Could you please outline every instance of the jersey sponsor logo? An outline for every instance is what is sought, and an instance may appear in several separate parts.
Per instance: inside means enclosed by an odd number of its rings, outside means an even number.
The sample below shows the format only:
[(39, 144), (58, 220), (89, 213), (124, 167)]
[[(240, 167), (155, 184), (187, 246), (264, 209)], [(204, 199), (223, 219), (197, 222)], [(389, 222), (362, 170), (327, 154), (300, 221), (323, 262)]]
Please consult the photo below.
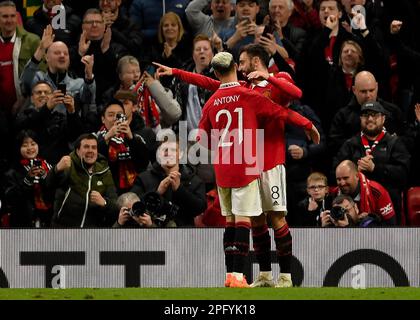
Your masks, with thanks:
[(278, 206), (280, 204), (276, 201), (274, 201), (273, 204), (273, 206)]
[(392, 203), (390, 203), (385, 206), (386, 207), (380, 208), (380, 212), (383, 217), (387, 216), (388, 215), (393, 212), (393, 210)]

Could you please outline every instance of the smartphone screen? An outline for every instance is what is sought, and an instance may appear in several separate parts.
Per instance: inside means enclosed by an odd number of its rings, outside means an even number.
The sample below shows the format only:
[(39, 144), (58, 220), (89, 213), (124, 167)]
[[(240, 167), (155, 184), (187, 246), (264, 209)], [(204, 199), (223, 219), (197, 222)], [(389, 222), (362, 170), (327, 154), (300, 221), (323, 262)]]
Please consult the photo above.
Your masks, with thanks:
[(267, 24), (269, 25), (266, 25), (262, 34), (263, 35), (261, 36), (268, 37), (268, 34), (273, 34), (274, 30), (273, 26), (271, 24)]
[(151, 75), (152, 76), (154, 76), (156, 69), (153, 65), (150, 64), (146, 66), (144, 70), (145, 71)]
[(61, 91), (63, 95), (66, 95), (66, 84), (64, 84), (60, 83), (59, 85), (58, 83), (57, 89)]

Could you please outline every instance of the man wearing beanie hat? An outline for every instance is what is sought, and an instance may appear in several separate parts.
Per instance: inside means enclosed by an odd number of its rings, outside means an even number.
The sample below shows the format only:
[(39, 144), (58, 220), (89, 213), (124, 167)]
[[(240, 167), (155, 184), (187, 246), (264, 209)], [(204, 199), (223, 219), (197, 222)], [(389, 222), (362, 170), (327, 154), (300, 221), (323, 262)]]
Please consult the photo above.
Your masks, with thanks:
[[(268, 194), (269, 201), (264, 193), (264, 186), (260, 189), (260, 184), (266, 185), (274, 181), (278, 182), (275, 200), (281, 202), (286, 199), (279, 199), (283, 187), (279, 181), (279, 175), (284, 174), (279, 166), (266, 169), (266, 157), (272, 157), (271, 153), (272, 149), (268, 150), (267, 141), (274, 139), (277, 143), (277, 149), (284, 143), (284, 136), (280, 140), (277, 131), (284, 125), (284, 121), (290, 116), (288, 110), (280, 107), (269, 99), (258, 93), (241, 86), (237, 79), (237, 67), (231, 54), (226, 52), (222, 52), (215, 55), (211, 63), (216, 75), (220, 80), (220, 87), (205, 105), (199, 127), (201, 129), (199, 139), (201, 144), (209, 146), (208, 140), (216, 130), (222, 133), (221, 138), (215, 151), (214, 165), (222, 213), (226, 218), (226, 226), (224, 236), (225, 259), (227, 271), (225, 286), (244, 288), (249, 287), (243, 273), (246, 258), (249, 252), (249, 236), (251, 225), (251, 219), (261, 215), (267, 205), (272, 207), (274, 197)], [(308, 135), (313, 139), (315, 143), (319, 143), (319, 133), (310, 121), (297, 114), (290, 121), (304, 128)], [(257, 142), (257, 128), (264, 128), (264, 141)], [(255, 162), (249, 163), (250, 156)], [(260, 152), (260, 147), (264, 147), (264, 152)]]

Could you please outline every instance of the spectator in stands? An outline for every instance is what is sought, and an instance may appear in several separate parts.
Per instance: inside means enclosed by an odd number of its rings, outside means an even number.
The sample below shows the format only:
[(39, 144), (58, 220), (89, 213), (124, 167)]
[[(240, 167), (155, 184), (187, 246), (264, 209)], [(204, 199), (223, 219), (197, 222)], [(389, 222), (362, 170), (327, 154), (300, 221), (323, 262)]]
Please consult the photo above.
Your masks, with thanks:
[(269, 4), (269, 21), (273, 26), (276, 33), (279, 39), (279, 44), (283, 47), (287, 54), (287, 58), (293, 61), (294, 64), (300, 64), (304, 44), (306, 40), (306, 33), (303, 29), (293, 26), (289, 21), (290, 18), (294, 9), (294, 5), (292, 0), (271, 0)]
[(325, 175), (319, 172), (313, 172), (308, 176), (307, 181), (307, 186), (306, 188), (308, 196), (304, 199), (298, 203), (297, 210), (297, 215), (299, 218), (296, 224), (298, 226), (321, 226), (320, 213), (331, 208), (332, 200), (331, 196), (329, 193), (328, 179)]
[[(258, 44), (264, 47), (269, 54), (270, 58), (268, 65), (268, 71), (272, 73), (283, 72), (288, 72), (294, 80), (296, 78), (295, 73), (295, 64), (289, 57), (287, 52), (284, 48), (284, 46), (279, 44), (280, 42), (279, 38), (270, 33), (263, 35), (265, 29), (265, 25), (260, 25), (256, 27), (255, 39), (254, 44)], [(276, 41), (279, 40), (279, 43)]]
[(1, 99), (0, 106), (0, 133), (2, 138), (0, 143), (0, 147), (2, 151), (0, 157), (0, 177), (2, 177), (4, 172), (8, 170), (11, 160), (14, 156), (13, 151), (13, 140), (14, 136), (12, 130), (13, 118), (23, 103), (24, 99), (20, 87), (19, 78), (27, 61), (34, 52), (40, 41), (37, 36), (24, 30), (21, 26), (18, 26), (18, 14), (15, 4), (11, 1), (0, 1), (0, 95)]
[[(53, 28), (49, 25), (44, 31), (41, 41), (33, 56), (28, 62), (25, 67), (21, 77), (21, 87), (23, 91), (27, 96), (32, 92), (32, 88), (38, 81), (43, 80), (49, 83), (54, 92), (61, 85), (65, 85), (66, 93), (74, 98), (76, 111), (80, 112), (82, 119), (85, 123), (85, 130), (94, 129), (96, 118), (96, 107), (94, 104), (95, 100), (96, 86), (93, 72), (94, 56), (86, 56), (82, 57), (82, 62), (85, 66), (84, 74), (84, 78), (74, 78), (70, 76), (68, 72), (70, 63), (68, 47), (65, 43), (59, 41), (54, 43)], [(44, 55), (47, 63), (48, 70), (45, 72), (39, 70), (39, 65)], [(67, 109), (62, 103), (55, 107), (56, 111), (66, 114)], [(49, 50), (45, 55), (47, 49)]]
[(180, 208), (174, 219), (178, 227), (185, 226), (194, 226), (194, 217), (202, 213), (206, 208), (206, 197), (205, 186), (202, 180), (197, 176), (193, 167), (187, 164), (180, 164), (180, 160), (183, 156), (183, 151), (180, 150), (179, 141), (171, 141), (170, 139), (161, 143), (158, 152), (157, 162), (154, 163), (152, 169), (139, 174), (131, 191), (142, 197), (146, 192), (155, 191), (168, 201), (170, 201)]
[[(17, 130), (30, 129), (37, 133), (38, 138), (37, 142), (41, 153), (50, 163), (55, 164), (60, 160), (62, 156), (71, 152), (69, 144), (75, 141), (78, 136), (82, 133), (83, 127), (80, 116), (76, 111), (73, 97), (68, 94), (64, 95), (60, 90), (53, 91), (51, 85), (45, 81), (41, 80), (34, 85), (32, 90), (31, 103), (17, 114), (15, 122), (15, 126)], [(66, 114), (57, 111), (57, 106), (63, 104), (66, 108)]]
[(95, 75), (96, 87), (96, 103), (99, 104), (103, 93), (108, 89), (113, 86), (117, 80), (116, 69), (118, 60), (129, 52), (126, 48), (116, 41), (112, 31), (112, 27), (107, 27), (101, 12), (97, 9), (88, 9), (83, 17), (82, 30), (83, 30), (79, 40), (78, 45), (72, 48), (71, 56), (72, 68), (78, 76), (83, 76), (84, 72), (81, 58), (86, 55), (93, 56), (95, 61), (93, 68), (93, 74)]
[(379, 218), (381, 225), (396, 225), (396, 220), (394, 207), (388, 192), (382, 185), (377, 182), (367, 179), (365, 175), (361, 172), (359, 172), (357, 165), (350, 160), (345, 160), (337, 166), (335, 173), (338, 189), (332, 193), (345, 194), (351, 196), (358, 206), (360, 214), (364, 216), (368, 214), (374, 214)]
[[(360, 213), (358, 207), (358, 206), (350, 196), (342, 194), (343, 195), (339, 195), (333, 200), (331, 209), (321, 212), (320, 218), (321, 226), (324, 227), (377, 227), (382, 225), (380, 220), (377, 215), (366, 213), (367, 212)], [(335, 211), (332, 213), (333, 209)]]
[(116, 214), (118, 210), (115, 203), (117, 196), (115, 187), (107, 161), (102, 155), (98, 154), (98, 142), (95, 134), (82, 134), (75, 143), (75, 150), (69, 155), (63, 156), (56, 166), (47, 174), (47, 187), (55, 189), (54, 212), (52, 220), (52, 227), (98, 227), (111, 226), (117, 218)]
[(415, 114), (415, 119), (407, 128), (402, 139), (407, 147), (411, 155), (411, 166), (409, 176), (409, 186), (420, 186), (420, 165), (419, 167), (420, 159), (420, 107), (420, 103), (416, 103), (414, 108)]
[[(312, 39), (308, 39), (307, 48), (307, 52), (305, 52), (305, 65), (298, 68), (299, 81), (303, 81), (305, 94), (304, 101), (311, 105), (324, 123), (322, 108), (325, 108), (325, 95), (329, 65), (333, 63), (338, 64), (340, 50), (344, 41), (349, 40), (353, 40), (353, 36), (342, 27), (339, 22), (343, 12), (342, 6), (340, 0), (321, 0), (319, 3), (319, 16), (323, 27)], [(325, 122), (324, 129), (328, 133), (328, 127)]]
[(10, 214), (10, 227), (49, 227), (52, 215), (52, 202), (53, 198), (51, 192), (46, 188), (45, 179), (51, 167), (49, 163), (39, 155), (39, 148), (37, 136), (32, 130), (23, 130), (18, 135), (16, 141), (16, 146), (19, 151), (19, 157), (10, 170), (6, 173), (3, 187), (4, 189), (5, 199), (4, 203), (6, 212)]
[(114, 223), (113, 228), (132, 227), (142, 227), (146, 228), (155, 227), (176, 227), (176, 223), (171, 219), (164, 220), (163, 223), (160, 223), (161, 220), (158, 220), (149, 213), (145, 211), (146, 212), (138, 212), (138, 211), (135, 205), (133, 211), (133, 204), (141, 201), (137, 193), (131, 192), (127, 192), (120, 195), (117, 200), (117, 205), (120, 209), (118, 218), (116, 222)]
[(299, 114), (308, 119), (316, 126), (320, 134), (320, 141), (318, 145), (309, 140), (303, 129), (289, 123), (285, 124), (286, 152), (286, 189), (288, 214), (287, 217), (288, 224), (292, 226), (301, 224), (301, 218), (298, 214), (298, 208), (297, 204), (306, 197), (307, 193), (306, 185), (308, 176), (321, 158), (325, 155), (326, 147), (326, 136), (323, 131), (321, 122), (310, 106), (303, 104), (298, 100), (294, 100), (288, 105), (289, 109), (294, 111)]
[(143, 35), (139, 26), (130, 20), (128, 16), (124, 14), (120, 8), (122, 4), (122, 0), (99, 0), (99, 8), (102, 14), (106, 28), (110, 27), (112, 31), (112, 41), (119, 44), (120, 46), (124, 47), (126, 52), (139, 58), (143, 56), (146, 53), (143, 44)]
[(23, 71), (25, 65), (36, 50), (40, 42), (39, 37), (34, 34), (28, 32), (21, 27), (18, 27), (16, 5), (11, 1), (2, 1), (0, 4), (0, 93), (1, 99), (0, 110), (7, 118), (11, 122), (12, 113), (14, 115), (23, 101), (22, 93), (19, 83), (19, 78)]
[(173, 92), (169, 89), (164, 87), (158, 79), (156, 79), (146, 71), (141, 71), (139, 62), (134, 56), (124, 56), (118, 61), (117, 70), (119, 81), (116, 85), (107, 91), (104, 96), (104, 103), (110, 100), (117, 90), (129, 90), (133, 91), (137, 94), (138, 100), (136, 103), (136, 111), (141, 115), (145, 125), (157, 131), (161, 127), (166, 128), (176, 123), (181, 116), (181, 107), (177, 100), (173, 97)]
[[(412, 98), (401, 99), (401, 108), (403, 112), (405, 120), (412, 121), (412, 117), (411, 106), (420, 100), (420, 44), (417, 38), (417, 45), (410, 43), (400, 35), (406, 29), (403, 21), (393, 20), (390, 25), (390, 29), (391, 37), (390, 46), (396, 53), (398, 61), (399, 83), (399, 93), (403, 97), (406, 95)], [(420, 5), (418, 5), (418, 12), (420, 12)]]
[(361, 107), (364, 103), (376, 101), (380, 103), (386, 111), (388, 115), (385, 120), (384, 128), (391, 134), (401, 134), (402, 130), (402, 116), (401, 111), (397, 106), (378, 97), (378, 84), (373, 74), (367, 71), (361, 71), (356, 75), (352, 89), (354, 95), (348, 105), (338, 111), (335, 115), (332, 122), (328, 141), (332, 156), (335, 155), (338, 150), (345, 141), (360, 132), (360, 113)]
[(402, 204), (401, 197), (401, 193), (407, 186), (408, 175), (410, 166), (410, 156), (404, 145), (397, 136), (389, 134), (384, 127), (386, 112), (382, 105), (378, 102), (368, 102), (362, 105), (360, 119), (361, 132), (345, 142), (340, 149), (333, 162), (333, 169), (344, 160), (350, 160), (357, 164), (358, 170), (364, 174), (367, 178), (378, 182), (386, 188), (392, 200), (397, 217), (397, 223), (400, 224), (401, 220), (401, 208)]
[(317, 1), (311, 0), (302, 0), (304, 1), (297, 0), (293, 0), (294, 5), (294, 9), (290, 18), (290, 22), (293, 26), (304, 29), (307, 32), (308, 38), (312, 38), (310, 36), (323, 27), (320, 20), (319, 14), (316, 8)]
[(162, 128), (168, 127), (176, 123), (181, 116), (181, 108), (177, 100), (173, 98), (172, 92), (169, 90), (164, 88), (161, 83), (146, 71), (144, 71), (139, 81), (136, 85), (134, 89), (138, 96), (137, 106), (138, 106), (140, 115), (141, 115), (145, 122), (146, 126), (152, 128), (155, 133)]
[(259, 11), (259, 1), (255, 0), (236, 0), (235, 21), (235, 25), (231, 28), (226, 28), (220, 31), (218, 35), (224, 43), (225, 49), (231, 52), (237, 61), (241, 47), (254, 42), (257, 29), (256, 19)]
[(330, 65), (326, 89), (326, 103), (325, 108), (322, 113), (324, 119), (329, 123), (331, 123), (331, 121), (337, 111), (348, 104), (353, 95), (352, 91), (353, 81), (355, 76), (365, 65), (365, 61), (363, 51), (360, 45), (356, 42), (352, 40), (345, 40), (341, 48), (338, 64), (334, 63)]
[[(182, 113), (181, 120), (186, 120), (188, 129), (190, 131), (198, 128), (198, 124), (201, 117), (202, 108), (213, 92), (184, 82), (175, 78), (172, 88), (172, 91), (176, 93), (176, 98), (182, 108)], [(193, 41), (193, 63), (192, 63), (185, 67), (185, 70), (190, 71), (194, 73), (201, 74), (214, 78), (214, 74), (210, 70), (210, 62), (213, 57), (213, 53), (210, 39), (204, 35), (197, 35)]]
[(132, 113), (129, 119), (126, 115), (124, 106), (118, 99), (110, 102), (103, 110), (101, 119), (103, 124), (98, 133), (98, 152), (107, 158), (118, 194), (121, 194), (131, 189), (138, 174), (146, 169), (149, 163), (148, 150), (144, 139), (139, 132), (132, 132), (130, 125), (132, 118)]
[(126, 55), (118, 60), (117, 67), (117, 72), (119, 80), (109, 89), (103, 94), (102, 99), (100, 103), (100, 109), (110, 101), (118, 90), (127, 90), (132, 91), (140, 79), (141, 74), (140, 65), (138, 59), (130, 55)]
[[(214, 34), (220, 35), (222, 30), (235, 28), (235, 19), (231, 14), (234, 10), (234, 0), (192, 0), (187, 6), (185, 11), (188, 22), (191, 27), (194, 37), (202, 33), (211, 39)], [(212, 14), (208, 15), (202, 11), (204, 11), (209, 3)]]
[(350, 0), (344, 1), (342, 0), (344, 10), (341, 22), (343, 26), (352, 32), (361, 32), (359, 22), (362, 22), (362, 29), (368, 29), (380, 43), (383, 47), (384, 39), (384, 34), (386, 22), (388, 19), (384, 15), (384, 6), (389, 5), (382, 1)]
[[(167, 12), (160, 20), (158, 34), (158, 41), (159, 43), (157, 47), (156, 58), (153, 60), (169, 66), (179, 68), (191, 59), (192, 45), (192, 40), (190, 36), (186, 34), (181, 20), (179, 16), (173, 12)], [(164, 85), (165, 87), (169, 86), (172, 79), (172, 77), (168, 77), (160, 80)]]
[(188, 4), (191, 0), (166, 0), (162, 1), (148, 0), (133, 0), (129, 11), (130, 13), (130, 19), (139, 26), (143, 33), (145, 38), (149, 45), (156, 41), (160, 17), (169, 12), (173, 12), (180, 16), (185, 26), (186, 24), (185, 12)]
[[(62, 4), (62, 0), (43, 0), (43, 4), (34, 12), (33, 17), (29, 18), (26, 23), (26, 28), (27, 30), (36, 34), (41, 38), (46, 27), (52, 24), (54, 18), (59, 14), (65, 13), (65, 20), (60, 16), (60, 22), (66, 22), (58, 28), (54, 28), (54, 41), (61, 41), (65, 43), (69, 46), (72, 46), (76, 44), (77, 38), (80, 33), (81, 19), (77, 14), (75, 14), (73, 9), (66, 4)], [(56, 5), (60, 7), (59, 11), (53, 10)]]

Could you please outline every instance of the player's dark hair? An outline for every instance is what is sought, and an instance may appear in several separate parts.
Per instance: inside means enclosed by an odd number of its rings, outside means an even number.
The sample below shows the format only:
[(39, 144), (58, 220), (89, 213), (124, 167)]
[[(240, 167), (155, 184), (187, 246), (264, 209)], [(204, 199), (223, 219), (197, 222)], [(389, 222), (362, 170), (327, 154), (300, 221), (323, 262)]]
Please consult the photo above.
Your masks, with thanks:
[(248, 44), (250, 45), (243, 46), (240, 50), (240, 55), (241, 53), (246, 52), (251, 59), (254, 57), (258, 57), (261, 61), (262, 65), (263, 63), (265, 67), (268, 67), (270, 59), (269, 55), (263, 46), (259, 44)]

